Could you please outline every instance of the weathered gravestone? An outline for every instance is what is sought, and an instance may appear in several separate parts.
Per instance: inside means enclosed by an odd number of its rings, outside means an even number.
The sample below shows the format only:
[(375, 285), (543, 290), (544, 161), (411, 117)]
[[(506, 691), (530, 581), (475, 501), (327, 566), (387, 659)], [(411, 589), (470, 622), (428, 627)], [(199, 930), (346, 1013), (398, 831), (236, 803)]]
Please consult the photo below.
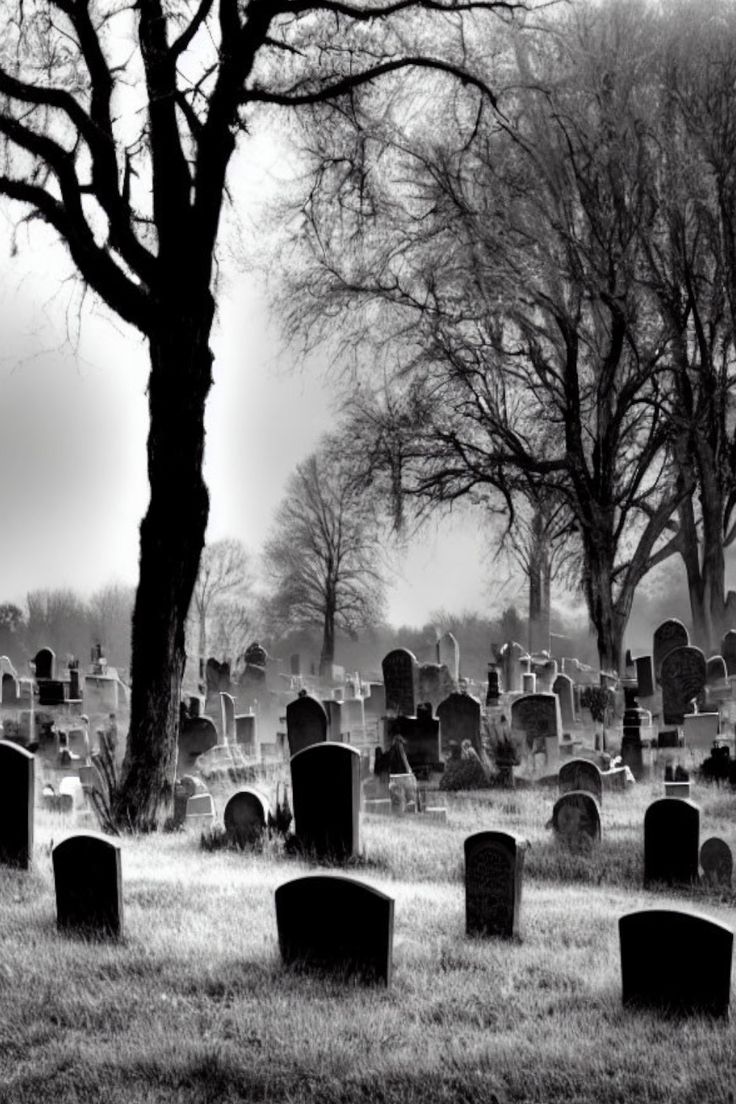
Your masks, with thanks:
[(650, 804), (645, 812), (644, 823), (644, 886), (659, 882), (673, 885), (682, 884), (691, 884), (698, 881), (700, 814), (699, 807), (690, 800), (665, 797)]
[(16, 706), (21, 702), (20, 684), (16, 677), (6, 671), (2, 676), (2, 681), (0, 691), (0, 703), (5, 706)]
[(733, 867), (733, 856), (730, 848), (725, 841), (717, 837), (711, 837), (702, 844), (700, 851), (700, 866), (702, 867), (705, 883), (730, 889), (732, 881)]
[(196, 759), (218, 744), (218, 735), (214, 724), (210, 718), (209, 717), (184, 718), (180, 724), (178, 752), (178, 770), (188, 771), (192, 768)]
[(416, 702), (429, 702), (435, 711), (444, 699), (456, 690), (456, 683), (452, 678), (448, 669), (445, 665), (425, 663), (418, 667)]
[(431, 703), (423, 703), (417, 706), (417, 712), (415, 717), (400, 716), (387, 718), (386, 729), (386, 738), (394, 743), (397, 736), (403, 739), (405, 756), (411, 770), (440, 770), (442, 765), (440, 738), (440, 721), (432, 715)]
[(0, 864), (29, 869), (32, 863), (34, 824), (34, 797), (35, 759), (33, 755), (16, 744), (2, 740), (0, 744), (0, 779), (3, 791), (0, 807)]
[(736, 675), (736, 630), (730, 630), (725, 633), (721, 643), (720, 653), (725, 662), (728, 676)]
[(667, 619), (658, 626), (653, 635), (653, 652), (652, 656), (655, 678), (658, 682), (661, 681), (661, 668), (664, 659), (673, 649), (689, 645), (689, 638), (687, 630), (683, 623), (676, 619)]
[(599, 842), (601, 834), (600, 816), (597, 803), (590, 793), (579, 791), (571, 791), (560, 796), (554, 804), (552, 819), (552, 826), (558, 840), (572, 850), (587, 850), (593, 845)]
[(235, 715), (235, 742), (237, 746), (241, 748), (244, 754), (250, 756), (258, 756), (257, 719), (255, 713), (247, 713)]
[(509, 938), (519, 938), (523, 867), (527, 841), (508, 833), (493, 831), (485, 831), (467, 837), (464, 842), (465, 862), (466, 929), (469, 935), (499, 936)]
[(121, 857), (121, 844), (99, 833), (93, 832), (82, 832), (69, 837), (54, 848), (52, 854), (57, 906), (57, 927), (64, 932), (76, 931), (86, 936), (102, 936), (123, 937), (124, 931)]
[(235, 718), (235, 700), (233, 696), (226, 692), (220, 692), (221, 728), (222, 742), (226, 744), (235, 742), (236, 733)]
[(665, 1013), (684, 1014), (700, 1013), (726, 1018), (729, 1009), (733, 931), (726, 926), (699, 915), (672, 910), (653, 909), (630, 913), (619, 918), (619, 928), (623, 1003), (627, 1006), (655, 1008)]
[(656, 688), (655, 683), (653, 657), (648, 655), (640, 657), (635, 660), (637, 687), (637, 698), (654, 696)]
[(33, 661), (35, 670), (35, 676), (37, 680), (53, 680), (55, 677), (55, 652), (50, 648), (42, 648), (36, 654)]
[(562, 731), (559, 700), (556, 695), (551, 693), (547, 694), (528, 694), (518, 698), (511, 703), (511, 729), (525, 734), (527, 747), (531, 750), (546, 751), (546, 741), (552, 741), (558, 746)]
[(709, 689), (718, 689), (727, 684), (727, 668), (724, 658), (720, 655), (714, 655), (707, 659), (706, 666), (706, 682)]
[(563, 731), (569, 731), (575, 726), (574, 685), (573, 680), (567, 675), (563, 673), (557, 675), (552, 685), (552, 692), (557, 695), (560, 706), (561, 727)]
[(411, 716), (415, 714), (417, 697), (418, 665), (415, 657), (408, 649), (399, 648), (388, 653), (382, 660), (382, 668), (384, 679), (386, 711), (393, 714)]
[(665, 656), (661, 664), (660, 679), (662, 690), (663, 724), (683, 725), (685, 714), (692, 711), (691, 702), (696, 701), (701, 708), (704, 703), (704, 692), (706, 684), (706, 663), (704, 654), (698, 647), (682, 646), (669, 651)]
[(339, 977), (354, 976), (363, 982), (390, 985), (392, 968), (394, 902), (391, 897), (354, 879), (330, 875), (308, 875), (283, 884), (275, 890), (275, 904), (280, 952), (286, 964), (335, 974)]
[(438, 664), (446, 666), (452, 679), (457, 682), (459, 676), (460, 654), (458, 642), (452, 633), (448, 631), (441, 636), (437, 643), (437, 660)]
[(197, 793), (187, 799), (185, 821), (186, 826), (190, 828), (200, 828), (212, 825), (215, 818), (215, 810), (212, 796), (208, 793)]
[(286, 714), (287, 736), (290, 754), (292, 756), (315, 744), (324, 742), (327, 738), (328, 717), (324, 707), (321, 702), (305, 693), (286, 705)]
[(228, 801), (224, 811), (224, 827), (230, 840), (240, 846), (247, 846), (259, 838), (268, 824), (269, 806), (266, 797), (255, 788), (245, 787), (234, 794)]
[(341, 862), (360, 853), (360, 754), (358, 749), (344, 744), (326, 742), (308, 747), (292, 756), (290, 763), (292, 783), (293, 807), (296, 836), (301, 847), (321, 858), (333, 858)]
[(592, 794), (600, 804), (602, 797), (602, 782), (601, 773), (596, 764), (585, 759), (579, 758), (573, 758), (564, 763), (560, 768), (558, 774), (559, 793), (563, 794), (573, 791), (583, 791)]
[(510, 641), (503, 645), (500, 654), (502, 669), (502, 678), (503, 688), (507, 693), (518, 692), (521, 688), (521, 658), (525, 653), (524, 648), (518, 643)]
[(443, 753), (448, 754), (451, 741), (461, 744), (467, 738), (479, 755), (482, 751), (480, 728), (481, 724), (481, 702), (470, 694), (452, 693), (437, 707), (437, 713), (441, 746)]

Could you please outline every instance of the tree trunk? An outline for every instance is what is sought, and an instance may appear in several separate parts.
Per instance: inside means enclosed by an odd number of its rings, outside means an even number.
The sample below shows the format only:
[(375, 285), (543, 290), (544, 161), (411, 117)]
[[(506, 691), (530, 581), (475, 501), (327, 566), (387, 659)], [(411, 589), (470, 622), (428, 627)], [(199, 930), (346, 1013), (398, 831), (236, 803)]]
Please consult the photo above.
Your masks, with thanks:
[(321, 676), (332, 678), (335, 652), (335, 610), (333, 601), (328, 600), (325, 607), (323, 631), (323, 638), (319, 668)]
[(624, 612), (617, 608), (613, 595), (613, 564), (610, 550), (614, 541), (605, 541), (605, 532), (600, 532), (595, 540), (587, 540), (585, 551), (585, 589), (589, 615), (596, 631), (600, 671), (619, 673), (621, 666), (621, 656), (624, 632), (628, 617), (628, 610)]
[(548, 537), (545, 531), (543, 515), (538, 510), (535, 515), (528, 561), (529, 587), (529, 653), (537, 653), (550, 650), (550, 598), (551, 560)]
[(205, 402), (211, 383), (212, 355), (208, 346), (214, 306), (208, 291), (196, 299), (183, 297), (160, 306), (156, 333), (150, 338), (150, 349), (148, 467), (150, 503), (140, 528), (140, 575), (133, 618), (131, 718), (122, 778), (115, 802), (116, 819), (120, 826), (151, 831), (171, 799), (176, 768), (181, 684), (185, 661), (185, 622), (197, 576), (209, 510), (208, 493), (202, 477)]

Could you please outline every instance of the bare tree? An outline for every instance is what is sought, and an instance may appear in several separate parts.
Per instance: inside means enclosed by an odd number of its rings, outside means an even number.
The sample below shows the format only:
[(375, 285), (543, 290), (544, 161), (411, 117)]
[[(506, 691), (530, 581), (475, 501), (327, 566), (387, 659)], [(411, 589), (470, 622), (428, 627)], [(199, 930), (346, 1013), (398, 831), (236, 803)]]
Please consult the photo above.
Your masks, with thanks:
[(285, 496), (277, 512), (274, 531), (264, 548), (264, 565), (274, 589), (268, 613), (274, 623), (296, 627), (319, 626), (322, 630), (320, 673), (330, 673), (335, 656), (335, 630), (341, 628), (352, 634), (379, 621), (382, 613), (385, 585), (380, 569), (381, 554), (380, 531), (367, 495), (354, 483), (351, 473), (324, 447), (299, 465), (288, 483)]
[(87, 286), (121, 319), (145, 338), (150, 352), (148, 467), (150, 501), (140, 529), (140, 573), (133, 620), (131, 721), (122, 779), (113, 810), (120, 824), (150, 828), (172, 791), (185, 646), (185, 624), (204, 540), (210, 502), (202, 474), (205, 402), (212, 382), (211, 332), (215, 310), (213, 287), (221, 211), (228, 189), (228, 171), (237, 142), (254, 124), (259, 104), (312, 107), (321, 103), (349, 104), (352, 90), (382, 78), (397, 80), (412, 68), (466, 80), (492, 101), (492, 92), (464, 62), (463, 17), (481, 20), (516, 7), (501, 0), (250, 0), (140, 0), (135, 4), (82, 0), (6, 0), (0, 13), (0, 134), (3, 144), (0, 193), (54, 230)]
[(135, 587), (118, 583), (112, 583), (99, 588), (90, 598), (88, 604), (90, 627), (93, 643), (100, 643), (105, 647), (106, 653), (115, 665), (128, 668), (130, 660), (130, 644), (132, 617), (135, 599)]
[(192, 611), (197, 624), (198, 638), (198, 655), (205, 659), (207, 652), (207, 632), (208, 620), (212, 618), (226, 596), (244, 598), (249, 589), (251, 579), (250, 558), (242, 542), (233, 538), (227, 538), (205, 545), (200, 559), (199, 570), (192, 598)]

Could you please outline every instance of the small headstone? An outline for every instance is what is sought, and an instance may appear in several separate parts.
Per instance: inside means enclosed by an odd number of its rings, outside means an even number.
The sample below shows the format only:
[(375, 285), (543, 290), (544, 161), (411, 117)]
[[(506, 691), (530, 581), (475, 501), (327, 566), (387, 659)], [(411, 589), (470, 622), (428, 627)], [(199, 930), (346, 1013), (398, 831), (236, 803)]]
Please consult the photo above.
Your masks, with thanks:
[(75, 931), (85, 935), (122, 937), (124, 932), (121, 857), (121, 844), (99, 833), (84, 832), (73, 835), (57, 845), (52, 852), (57, 908), (57, 927), (63, 931)]
[(515, 642), (509, 641), (502, 647), (500, 655), (502, 666), (502, 674), (503, 690), (509, 693), (521, 691), (521, 657), (526, 653), (521, 645)]
[(319, 857), (343, 861), (360, 853), (360, 753), (357, 748), (345, 744), (326, 742), (309, 746), (291, 757), (291, 769), (293, 810), (296, 835), (303, 848)]
[(725, 662), (728, 676), (736, 675), (736, 630), (728, 630), (722, 639), (720, 653)]
[(731, 849), (725, 841), (717, 837), (711, 837), (702, 844), (700, 851), (700, 865), (703, 871), (705, 881), (712, 885), (730, 889), (732, 884), (733, 860)]
[(563, 731), (568, 731), (575, 725), (575, 717), (573, 681), (568, 675), (562, 673), (557, 675), (552, 685), (552, 692), (556, 694), (559, 700), (560, 706), (561, 723)]
[(727, 1018), (730, 996), (733, 931), (726, 926), (699, 915), (672, 910), (654, 909), (629, 913), (619, 919), (619, 927), (623, 1005), (655, 1008), (664, 1013), (679, 1014), (703, 1014)]
[(418, 675), (418, 666), (415, 656), (408, 649), (399, 648), (388, 653), (382, 660), (382, 668), (384, 679), (386, 711), (397, 715), (414, 716), (416, 709), (416, 695)]
[(267, 826), (269, 810), (268, 802), (264, 795), (254, 788), (246, 787), (235, 793), (228, 801), (224, 811), (224, 826), (229, 838), (239, 846), (246, 846), (258, 839)]
[(683, 743), (685, 747), (694, 750), (703, 750), (710, 751), (719, 733), (719, 714), (715, 712), (700, 712), (695, 714), (685, 713), (683, 720)]
[(312, 745), (326, 741), (327, 737), (328, 719), (324, 706), (317, 699), (305, 694), (288, 703), (286, 709), (287, 736), (290, 752), (292, 756)]
[(653, 696), (656, 688), (655, 686), (654, 669), (652, 656), (646, 656), (638, 657), (635, 662), (637, 686), (637, 697), (641, 698)]
[(665, 780), (664, 787), (665, 797), (680, 799), (689, 799), (691, 795), (691, 785), (689, 781), (676, 781)]
[(727, 684), (727, 670), (725, 661), (721, 655), (715, 655), (708, 658), (706, 665), (706, 674), (707, 686), (710, 688), (719, 688)]
[(702, 705), (706, 682), (706, 663), (704, 654), (698, 647), (682, 646), (671, 650), (663, 658), (660, 673), (662, 696), (663, 721), (665, 725), (683, 725), (685, 714), (691, 712), (691, 702), (695, 701)]
[(35, 676), (37, 680), (51, 680), (55, 679), (55, 652), (50, 648), (41, 648), (36, 654), (33, 661), (35, 668)]
[(658, 748), (677, 748), (679, 745), (679, 735), (677, 729), (664, 729), (659, 731), (657, 739), (657, 744)]
[(180, 723), (178, 759), (178, 768), (186, 771), (192, 769), (197, 758), (218, 744), (218, 735), (215, 725), (209, 717), (204, 716), (193, 718), (187, 718)]
[(691, 801), (665, 797), (650, 804), (645, 812), (644, 823), (644, 886), (659, 882), (671, 885), (697, 883), (698, 875), (700, 812), (699, 807)]
[(0, 776), (3, 786), (2, 800), (0, 804), (0, 864), (29, 869), (32, 862), (34, 827), (35, 757), (17, 744), (2, 740), (0, 744)]
[(466, 930), (469, 935), (475, 934), (508, 938), (519, 937), (523, 867), (527, 841), (507, 833), (487, 831), (468, 836), (464, 841), (465, 863)]
[(15, 706), (19, 704), (21, 700), (20, 684), (17, 678), (9, 672), (2, 673), (2, 680), (0, 692), (0, 703), (5, 706)]
[(545, 741), (549, 738), (554, 738), (559, 741), (562, 731), (559, 700), (555, 694), (530, 694), (515, 699), (511, 706), (511, 731), (524, 732), (527, 746), (532, 751), (546, 751)]
[(586, 850), (599, 841), (601, 834), (600, 816), (597, 803), (590, 793), (579, 791), (572, 791), (559, 796), (553, 808), (552, 825), (558, 839), (572, 850)]
[(231, 694), (224, 692), (220, 692), (221, 723), (222, 743), (229, 744), (235, 742), (236, 737), (235, 714), (235, 699)]
[(593, 795), (600, 804), (602, 797), (602, 786), (601, 773), (596, 764), (588, 760), (579, 758), (574, 758), (565, 762), (559, 769), (558, 776), (559, 792), (562, 794), (573, 791), (584, 791)]
[(280, 952), (285, 963), (344, 976), (355, 976), (362, 982), (375, 982), (390, 986), (392, 967), (394, 904), (393, 898), (354, 879), (329, 875), (308, 875), (283, 884), (274, 891)]
[(482, 752), (481, 735), (481, 702), (469, 694), (456, 692), (449, 695), (437, 708), (441, 749), (446, 755), (452, 741), (462, 744), (463, 740), (469, 739), (478, 754)]
[(661, 681), (660, 677), (662, 663), (665, 658), (673, 649), (689, 645), (689, 637), (685, 625), (677, 619), (667, 619), (658, 626), (653, 635), (653, 650), (652, 657), (655, 677), (656, 681)]
[(460, 654), (458, 642), (452, 633), (448, 631), (440, 637), (437, 643), (437, 660), (440, 665), (446, 666), (452, 679), (457, 682), (459, 675)]
[(204, 827), (210, 825), (214, 822), (215, 814), (214, 803), (210, 793), (194, 794), (187, 799), (185, 821), (187, 827)]

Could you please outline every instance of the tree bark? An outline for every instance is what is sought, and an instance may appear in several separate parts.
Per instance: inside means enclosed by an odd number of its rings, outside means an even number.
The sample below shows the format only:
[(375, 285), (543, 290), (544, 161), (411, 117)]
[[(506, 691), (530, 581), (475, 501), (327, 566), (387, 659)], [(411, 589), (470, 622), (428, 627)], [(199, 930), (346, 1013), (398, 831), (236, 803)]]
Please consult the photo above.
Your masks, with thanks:
[(172, 796), (177, 757), (181, 684), (185, 661), (185, 623), (197, 575), (209, 510), (209, 497), (202, 475), (205, 401), (212, 381), (209, 339), (213, 314), (212, 298), (208, 291), (201, 296), (162, 304), (157, 316), (158, 324), (150, 340), (148, 474), (151, 492), (148, 510), (140, 528), (140, 574), (132, 626), (133, 655), (130, 729), (120, 786), (115, 801), (115, 816), (119, 825), (140, 830), (153, 830)]
[(335, 601), (328, 598), (325, 609), (322, 646), (320, 658), (320, 675), (332, 675), (332, 669), (334, 664), (335, 648)]
[(550, 610), (551, 558), (549, 546), (549, 540), (544, 527), (544, 519), (538, 510), (535, 515), (532, 532), (532, 544), (528, 560), (529, 592), (529, 649), (532, 654), (550, 649)]

